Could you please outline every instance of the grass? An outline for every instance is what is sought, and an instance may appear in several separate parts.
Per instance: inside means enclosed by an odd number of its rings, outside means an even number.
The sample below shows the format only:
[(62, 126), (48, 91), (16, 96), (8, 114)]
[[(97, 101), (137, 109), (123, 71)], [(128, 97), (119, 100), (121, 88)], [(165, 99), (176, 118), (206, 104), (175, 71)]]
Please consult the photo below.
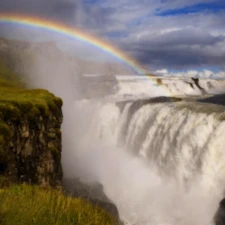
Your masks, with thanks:
[[(16, 73), (7, 66), (4, 61), (0, 61), (0, 165), (6, 161), (8, 157), (8, 151), (13, 133), (14, 127), (21, 126), (25, 123), (28, 123), (31, 129), (40, 129), (40, 120), (46, 119), (44, 120), (47, 121), (50, 115), (53, 118), (61, 118), (61, 112), (62, 100), (46, 90), (42, 89), (28, 89), (22, 81), (22, 76)], [(60, 122), (56, 123), (60, 125)], [(1, 168), (0, 171), (1, 174)]]
[(4, 64), (0, 62), (0, 157), (4, 145), (11, 138), (9, 129), (7, 123), (7, 121), (13, 122), (22, 120), (21, 118), (27, 117), (29, 121), (35, 121), (39, 116), (45, 117), (49, 116), (50, 112), (57, 117), (61, 111), (62, 101), (60, 98), (56, 97), (52, 94), (46, 90), (40, 89), (27, 89), (24, 84), (21, 80), (20, 75), (14, 72), (8, 67)]
[(112, 217), (103, 210), (97, 206), (95, 206), (85, 200), (79, 199), (80, 198), (65, 197), (61, 191), (50, 189), (45, 189), (38, 187), (34, 186), (22, 185), (14, 185), (9, 188), (0, 190), (0, 197), (1, 200), (0, 205), (0, 225), (23, 225), (27, 224), (32, 225), (110, 225), (115, 224)]
[[(5, 176), (0, 174), (0, 224), (3, 225), (64, 225), (110, 225), (115, 224), (113, 218), (102, 209), (82, 199), (63, 196), (63, 192), (52, 189), (45, 189), (36, 186), (22, 185), (12, 185), (11, 181)], [(19, 124), (23, 123), (24, 119), (30, 123), (37, 121), (42, 117), (48, 118), (51, 113), (57, 119), (61, 112), (62, 100), (56, 97), (46, 90), (40, 89), (27, 89), (24, 83), (20, 80), (21, 75), (12, 71), (13, 65), (9, 60), (3, 61), (0, 56), (0, 170), (7, 160), (7, 151), (11, 136), (10, 124)], [(55, 154), (59, 154), (56, 149), (50, 145), (50, 151)], [(56, 135), (61, 137), (61, 131), (59, 126)], [(52, 135), (50, 132), (48, 135)]]

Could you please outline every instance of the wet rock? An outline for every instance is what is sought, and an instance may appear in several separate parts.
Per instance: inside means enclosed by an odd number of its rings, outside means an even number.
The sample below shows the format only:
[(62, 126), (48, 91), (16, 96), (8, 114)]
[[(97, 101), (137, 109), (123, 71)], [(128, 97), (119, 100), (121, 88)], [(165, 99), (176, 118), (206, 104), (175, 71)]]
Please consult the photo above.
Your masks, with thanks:
[[(60, 188), (62, 181), (61, 151), (61, 134), (57, 135), (60, 125), (61, 127), (62, 117), (61, 106), (58, 110), (50, 111), (48, 117), (42, 117), (30, 118), (25, 114), (17, 120), (14, 120), (10, 117), (4, 120), (5, 124), (8, 125), (11, 135), (10, 139), (3, 147), (2, 151), (3, 153), (0, 157), (0, 175), (6, 177), (11, 183), (24, 182), (31, 184)], [(57, 123), (53, 118), (57, 117)], [(42, 129), (38, 129), (38, 124)], [(50, 115), (54, 113), (54, 117)]]
[(219, 207), (214, 217), (214, 224), (217, 225), (225, 225), (225, 198), (221, 200), (219, 206)]
[(80, 180), (81, 179), (75, 178), (73, 179), (64, 179), (63, 182), (63, 188), (66, 195), (69, 195), (75, 197), (81, 197), (102, 208), (114, 217), (116, 224), (120, 225), (124, 224), (120, 221), (118, 209), (115, 204), (106, 196), (104, 192), (103, 187), (100, 183), (85, 183)]

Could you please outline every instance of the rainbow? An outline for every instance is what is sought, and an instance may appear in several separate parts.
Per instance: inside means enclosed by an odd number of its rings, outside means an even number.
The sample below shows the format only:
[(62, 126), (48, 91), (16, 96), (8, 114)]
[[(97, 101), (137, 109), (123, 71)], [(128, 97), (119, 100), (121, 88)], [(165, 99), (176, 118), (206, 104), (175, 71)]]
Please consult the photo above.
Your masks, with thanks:
[(107, 53), (125, 63), (135, 70), (138, 74), (143, 74), (147, 75), (147, 71), (135, 60), (120, 50), (112, 46), (108, 43), (86, 33), (78, 29), (67, 26), (66, 25), (59, 22), (55, 22), (40, 18), (31, 16), (27, 16), (23, 15), (6, 13), (0, 13), (0, 23), (8, 23), (15, 24), (24, 25), (32, 27), (39, 28), (49, 31), (50, 31), (73, 38), (97, 48)]

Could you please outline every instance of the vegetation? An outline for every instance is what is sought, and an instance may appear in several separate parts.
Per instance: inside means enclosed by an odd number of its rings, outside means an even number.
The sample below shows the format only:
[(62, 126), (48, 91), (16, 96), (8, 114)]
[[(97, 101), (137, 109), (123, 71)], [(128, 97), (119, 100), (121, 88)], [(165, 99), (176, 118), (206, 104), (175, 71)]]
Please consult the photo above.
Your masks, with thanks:
[(14, 72), (4, 64), (0, 62), (0, 155), (1, 153), (2, 145), (10, 139), (10, 130), (5, 122), (9, 120), (11, 121), (20, 120), (21, 116), (27, 115), (29, 120), (33, 120), (39, 116), (49, 116), (50, 110), (53, 114), (58, 112), (62, 105), (62, 100), (56, 97), (50, 93), (46, 90), (40, 89), (27, 89), (21, 80), (19, 75)]
[[(21, 76), (13, 71), (13, 61), (7, 60), (1, 60), (2, 58), (0, 54), (0, 189), (0, 216), (0, 225), (25, 225), (23, 224), (35, 225), (110, 225), (114, 224), (113, 218), (102, 209), (82, 199), (69, 197), (64, 196), (62, 191), (51, 189), (45, 189), (35, 186), (12, 184), (10, 179), (1, 173), (1, 169), (5, 166), (7, 156), (6, 147), (10, 143), (11, 135), (10, 124), (14, 123), (17, 124), (22, 123), (24, 118), (28, 119), (31, 124), (34, 121), (39, 117), (48, 117), (51, 112), (56, 119), (62, 104), (62, 100), (45, 90), (39, 89), (28, 89), (22, 81)], [(49, 150), (54, 154), (58, 154), (57, 149), (53, 146), (49, 146)], [(58, 128), (56, 135), (61, 137), (61, 130)], [(53, 134), (46, 134), (50, 136)]]
[(33, 225), (110, 225), (114, 224), (113, 218), (97, 206), (94, 206), (86, 201), (78, 198), (65, 197), (62, 192), (56, 190), (39, 188), (41, 187), (22, 185), (14, 185), (9, 188), (0, 190), (0, 197), (1, 200), (0, 205), (0, 224), (5, 225), (22, 225), (26, 224)]

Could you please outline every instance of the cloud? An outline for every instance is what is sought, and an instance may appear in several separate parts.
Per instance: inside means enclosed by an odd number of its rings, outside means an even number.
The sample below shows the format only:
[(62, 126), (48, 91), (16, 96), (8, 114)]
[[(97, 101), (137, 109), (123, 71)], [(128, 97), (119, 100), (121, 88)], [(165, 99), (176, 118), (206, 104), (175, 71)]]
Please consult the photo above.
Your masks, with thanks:
[(68, 23), (78, 18), (74, 17), (80, 10), (81, 3), (77, 0), (37, 0), (6, 0), (2, 0), (0, 4), (0, 12), (13, 12), (29, 14), (38, 16), (42, 16), (46, 18), (63, 21)]
[[(225, 28), (224, 26), (225, 14), (222, 8), (215, 13), (213, 10), (211, 12), (200, 9), (196, 6), (204, 4), (204, 6), (216, 4), (217, 10), (219, 5), (224, 4), (223, 1), (205, 0), (169, 0), (113, 0), (44, 0), (1, 0), (0, 7), (0, 11), (15, 11), (37, 15), (64, 22), (85, 30), (91, 34), (96, 35), (110, 42), (114, 45), (119, 47), (145, 65), (154, 70), (162, 68), (173, 69), (188, 69), (213, 67), (224, 68), (225, 56)], [(172, 13), (180, 10), (191, 9), (195, 9), (193, 13)], [(170, 15), (164, 16), (159, 14), (170, 10)]]
[(220, 79), (224, 79), (225, 75), (225, 72), (219, 71), (221, 72), (214, 72), (210, 70), (205, 70), (201, 71), (191, 70), (184, 72), (170, 72), (166, 69), (161, 69), (163, 70), (156, 70), (154, 73), (154, 74), (164, 76), (180, 77), (184, 77), (207, 78)]
[(184, 29), (157, 33), (153, 35), (149, 33), (144, 34), (140, 35), (140, 34), (135, 37), (131, 37), (128, 42), (123, 45), (127, 47), (125, 48), (135, 54), (137, 58), (145, 64), (148, 64), (159, 68), (166, 67), (170, 69), (177, 67), (178, 68), (187, 68), (191, 67), (214, 66), (212, 65), (222, 66), (224, 65), (225, 57), (225, 36), (221, 35), (215, 36), (211, 34), (205, 30), (201, 30), (196, 28), (188, 28)]
[(216, 66), (220, 67), (224, 65), (225, 55), (225, 30), (221, 24), (224, 19), (224, 14), (221, 13), (217, 15), (213, 14), (206, 15), (201, 14), (190, 16), (186, 15), (169, 17), (165, 19), (165, 17), (152, 17), (145, 20), (141, 25), (131, 32), (130, 32), (128, 36), (122, 40), (122, 46), (128, 51), (129, 51), (145, 64), (149, 65), (154, 68), (160, 68), (165, 67), (170, 69), (177, 68), (203, 67), (208, 66)]
[(158, 15), (165, 16), (174, 15), (185, 14), (189, 14), (203, 11), (210, 12), (217, 12), (221, 11), (225, 9), (225, 5), (224, 2), (220, 2), (216, 1), (218, 2), (207, 2), (195, 4), (185, 7), (178, 8), (176, 9), (172, 9), (159, 12)]

